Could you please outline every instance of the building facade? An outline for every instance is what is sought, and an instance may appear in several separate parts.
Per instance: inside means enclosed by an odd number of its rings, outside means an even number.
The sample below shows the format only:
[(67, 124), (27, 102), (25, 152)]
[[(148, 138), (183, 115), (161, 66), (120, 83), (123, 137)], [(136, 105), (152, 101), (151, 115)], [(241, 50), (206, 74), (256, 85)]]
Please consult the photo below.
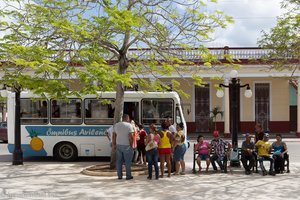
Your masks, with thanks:
[[(188, 126), (188, 132), (193, 133), (212, 132), (214, 128), (211, 121), (211, 111), (216, 107), (223, 112), (223, 116), (217, 115), (217, 129), (222, 133), (231, 133), (230, 121), (231, 117), (230, 108), (231, 96), (228, 88), (223, 89), (225, 94), (223, 98), (216, 97), (217, 88), (215, 86), (221, 83), (227, 85), (231, 82), (231, 78), (229, 74), (232, 69), (238, 70), (238, 79), (241, 85), (245, 84), (249, 84), (253, 94), (251, 98), (247, 98), (243, 95), (246, 88), (241, 88), (238, 95), (237, 106), (238, 112), (237, 116), (238, 130), (239, 133), (254, 132), (254, 127), (256, 123), (261, 123), (264, 129), (274, 133), (282, 133), (299, 132), (299, 114), (297, 110), (297, 104), (299, 104), (297, 81), (297, 77), (300, 77), (299, 71), (293, 71), (289, 69), (277, 70), (269, 63), (267, 63), (262, 59), (269, 51), (258, 48), (232, 48), (226, 47), (224, 48), (210, 48), (212, 54), (216, 55), (220, 54), (220, 61), (222, 61), (224, 53), (233, 55), (233, 58), (238, 60), (239, 68), (225, 67), (222, 64), (213, 68), (203, 70), (203, 73), (199, 74), (207, 84), (205, 87), (200, 87), (193, 84), (192, 74), (177, 75), (173, 73), (172, 77), (181, 83), (181, 89), (187, 93), (190, 97), (182, 97), (182, 105)], [(195, 58), (198, 52), (193, 52), (188, 56)], [(166, 83), (170, 81), (171, 77), (162, 77)], [(223, 77), (222, 81), (213, 79), (213, 77)]]

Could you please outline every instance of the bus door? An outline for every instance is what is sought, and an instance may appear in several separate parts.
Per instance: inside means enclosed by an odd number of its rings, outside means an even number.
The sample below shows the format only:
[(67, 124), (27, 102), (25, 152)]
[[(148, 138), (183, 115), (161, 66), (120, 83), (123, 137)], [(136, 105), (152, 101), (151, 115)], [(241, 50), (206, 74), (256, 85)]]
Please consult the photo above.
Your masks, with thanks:
[(123, 112), (124, 114), (128, 114), (131, 120), (133, 120), (137, 122), (140, 122), (139, 111), (139, 102), (124, 102), (124, 108)]

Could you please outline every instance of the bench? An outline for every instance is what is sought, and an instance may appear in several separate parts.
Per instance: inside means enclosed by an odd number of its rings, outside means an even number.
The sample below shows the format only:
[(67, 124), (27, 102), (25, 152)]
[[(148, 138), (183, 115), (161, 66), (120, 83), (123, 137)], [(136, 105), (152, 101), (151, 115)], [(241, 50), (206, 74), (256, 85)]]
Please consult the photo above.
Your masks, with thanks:
[[(196, 152), (195, 149), (196, 144), (194, 144), (193, 147), (193, 170), (192, 168), (193, 173), (196, 173), (196, 165), (198, 154), (199, 154), (197, 150)], [(289, 155), (287, 154), (285, 154), (284, 159), (284, 165), (286, 173), (290, 173), (289, 166)], [(256, 171), (254, 172), (258, 173), (258, 166), (257, 151), (255, 151), (255, 160), (254, 165), (252, 169), (252, 171)], [(226, 163), (224, 163), (224, 171), (226, 174), (227, 170), (227, 162), (229, 160), (228, 157), (225, 161)], [(240, 146), (238, 149), (238, 157), (239, 161), (241, 157), (241, 151), (242, 153)], [(212, 148), (212, 151), (210, 152), (210, 156), (212, 156), (214, 152)], [(273, 155), (273, 149), (271, 152), (271, 155)], [(227, 149), (224, 150), (227, 151)]]
[[(286, 153), (284, 156), (284, 170), (287, 172), (285, 173), (290, 173), (289, 166), (289, 154)], [(256, 152), (255, 161), (255, 172), (258, 173), (258, 168), (259, 162), (257, 157), (257, 153)], [(273, 148), (270, 153), (272, 156), (274, 152)]]
[[(196, 173), (196, 165), (197, 159), (199, 152), (195, 149), (196, 145), (195, 143), (193, 146), (193, 167), (192, 172), (195, 173)], [(227, 156), (226, 155), (223, 161), (224, 168), (224, 172), (227, 173), (227, 161), (229, 160)], [(209, 156), (211, 157), (214, 153), (214, 149), (212, 147), (212, 149)], [(225, 152), (227, 152), (227, 148), (225, 148)]]

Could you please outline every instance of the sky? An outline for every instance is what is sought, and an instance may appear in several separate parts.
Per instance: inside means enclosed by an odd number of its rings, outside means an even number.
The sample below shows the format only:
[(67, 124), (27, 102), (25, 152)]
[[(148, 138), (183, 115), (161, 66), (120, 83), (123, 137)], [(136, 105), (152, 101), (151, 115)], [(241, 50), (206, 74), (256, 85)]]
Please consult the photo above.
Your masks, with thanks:
[[(228, 25), (228, 26), (225, 30), (221, 29), (216, 31), (212, 36), (216, 39), (210, 43), (206, 43), (206, 47), (222, 47), (226, 46), (233, 47), (258, 47), (257, 41), (262, 35), (262, 30), (268, 31), (276, 25), (276, 18), (285, 12), (280, 8), (280, 4), (281, 0), (218, 0), (218, 4), (208, 4), (206, 8), (208, 12), (211, 10), (217, 9), (222, 11), (226, 14), (233, 17), (236, 23)], [(2, 0), (0, 0), (0, 9), (3, 3)], [(0, 36), (3, 35), (0, 31)]]
[(209, 47), (222, 47), (226, 46), (233, 47), (258, 47), (257, 41), (262, 35), (261, 31), (264, 30), (268, 32), (273, 27), (276, 25), (276, 18), (285, 12), (280, 8), (280, 4), (281, 0), (219, 0), (217, 4), (209, 4), (207, 7), (208, 10), (215, 9), (221, 10), (226, 14), (233, 17), (235, 21), (235, 23), (228, 26), (226, 30), (217, 30), (215, 34), (214, 33), (215, 40), (207, 45)]

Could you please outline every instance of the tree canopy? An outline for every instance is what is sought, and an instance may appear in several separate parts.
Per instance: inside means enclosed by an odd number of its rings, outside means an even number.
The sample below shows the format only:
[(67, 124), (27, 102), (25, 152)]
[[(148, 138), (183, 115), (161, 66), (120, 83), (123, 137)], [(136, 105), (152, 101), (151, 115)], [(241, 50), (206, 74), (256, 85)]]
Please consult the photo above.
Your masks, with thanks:
[[(136, 84), (144, 91), (155, 90), (166, 90), (169, 86), (160, 79), (160, 77), (171, 77), (172, 73), (180, 74), (191, 69), (185, 66), (193, 64), (193, 60), (188, 58), (187, 55), (178, 54), (178, 48), (187, 52), (195, 48), (200, 48), (200, 54), (206, 67), (211, 67), (211, 63), (217, 60), (217, 56), (211, 55), (205, 45), (205, 41), (211, 41), (210, 34), (218, 27), (225, 28), (228, 22), (232, 22), (231, 18), (219, 11), (205, 12), (205, 2), (198, 0), (96, 0), (91, 1), (73, 0), (3, 0), (4, 5), (0, 12), (1, 19), (0, 24), (0, 31), (5, 32), (0, 40), (0, 51), (1, 67), (4, 71), (2, 82), (15, 88), (24, 89), (29, 89), (36, 93), (42, 94), (46, 92), (52, 96), (59, 97), (72, 93), (96, 93), (96, 91), (117, 91), (117, 95), (115, 115), (115, 121), (120, 121), (123, 109), (124, 86), (130, 87)], [(196, 71), (193, 76), (195, 83), (199, 85), (203, 84), (200, 71)], [(73, 83), (76, 78), (78, 84), (84, 86), (77, 90), (70, 90), (69, 86)], [(179, 83), (172, 79), (173, 88), (178, 89)]]
[(273, 63), (275, 68), (279, 70), (288, 69), (292, 71), (299, 70), (300, 50), (300, 0), (284, 0), (282, 3), (282, 8), (287, 10), (283, 16), (278, 17), (277, 21), (277, 25), (268, 32), (264, 31), (262, 38), (259, 42), (260, 46), (267, 49), (271, 49), (270, 53), (267, 58), (267, 60), (271, 60)]

